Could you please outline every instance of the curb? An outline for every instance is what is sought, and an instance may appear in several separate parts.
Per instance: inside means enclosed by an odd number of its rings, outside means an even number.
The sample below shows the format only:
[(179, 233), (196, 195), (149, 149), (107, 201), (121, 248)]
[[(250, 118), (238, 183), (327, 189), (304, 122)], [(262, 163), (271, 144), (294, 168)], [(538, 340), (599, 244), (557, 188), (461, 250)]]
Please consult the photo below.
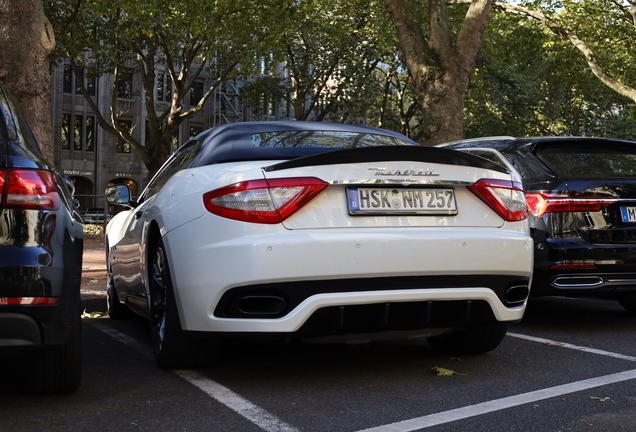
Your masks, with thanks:
[(96, 266), (82, 267), (82, 273), (87, 272), (105, 272), (106, 270), (106, 266), (104, 265), (102, 266)]

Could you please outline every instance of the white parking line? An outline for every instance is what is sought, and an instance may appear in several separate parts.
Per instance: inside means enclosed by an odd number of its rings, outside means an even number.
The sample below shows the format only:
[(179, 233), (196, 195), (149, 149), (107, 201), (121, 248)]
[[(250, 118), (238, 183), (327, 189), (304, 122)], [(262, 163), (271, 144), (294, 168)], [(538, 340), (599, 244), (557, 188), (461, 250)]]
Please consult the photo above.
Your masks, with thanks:
[(620, 354), (596, 349), (574, 345), (560, 342), (552, 340), (535, 337), (521, 334), (513, 333), (507, 333), (507, 336), (510, 336), (531, 341), (542, 343), (549, 345), (571, 349), (585, 352), (595, 354), (616, 358), (624, 360), (632, 361), (636, 361), (636, 357), (628, 356)]
[[(241, 415), (245, 418), (268, 432), (297, 432), (297, 429), (289, 425), (263, 409), (245, 399), (223, 386), (208, 378), (200, 372), (192, 370), (174, 370), (173, 372), (181, 377), (221, 403)], [(149, 347), (130, 337), (110, 327), (104, 323), (97, 320), (85, 322), (105, 333), (149, 359), (154, 360), (154, 355), (152, 351)]]
[(268, 432), (294, 432), (299, 430), (285, 423), (278, 418), (219, 384), (197, 371), (191, 370), (175, 370), (174, 372), (194, 385), (221, 403), (225, 405)]
[[(408, 432), (502, 410), (542, 400), (619, 382), (636, 379), (636, 369), (584, 380), (494, 400), (394, 423), (366, 429), (358, 432)], [(174, 372), (218, 401), (268, 432), (294, 432), (298, 430), (228, 389), (195, 370), (180, 370)], [(636, 357), (570, 344), (552, 340), (514, 333), (508, 333), (509, 336), (552, 346), (569, 349), (636, 362)], [(99, 321), (90, 321), (91, 325), (123, 343), (149, 359), (154, 359), (154, 355), (149, 347)]]
[[(630, 380), (636, 378), (636, 370), (627, 371), (595, 378), (580, 381), (521, 394), (429, 415), (394, 423), (367, 429), (358, 432), (408, 432), (472, 417), (546, 399), (605, 385)], [(631, 361), (636, 361), (636, 357), (555, 341), (516, 333), (508, 333), (509, 336), (557, 347), (570, 349)]]
[(614, 383), (630, 380), (636, 378), (636, 369), (604, 376), (553, 387), (495, 400), (416, 418), (382, 426), (367, 429), (359, 432), (408, 432), (485, 414), (537, 401)]
[(154, 360), (154, 355), (151, 348), (146, 345), (142, 345), (135, 339), (110, 327), (100, 320), (90, 320), (92, 321), (82, 320), (87, 323), (112, 337), (140, 354), (149, 359)]

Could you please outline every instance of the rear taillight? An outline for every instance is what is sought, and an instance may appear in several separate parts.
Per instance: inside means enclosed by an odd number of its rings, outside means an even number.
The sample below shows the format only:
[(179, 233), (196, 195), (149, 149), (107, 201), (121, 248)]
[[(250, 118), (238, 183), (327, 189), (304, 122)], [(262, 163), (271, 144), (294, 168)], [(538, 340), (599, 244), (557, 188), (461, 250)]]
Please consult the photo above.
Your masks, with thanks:
[(536, 192), (532, 192), (526, 194), (529, 209), (534, 217), (540, 217), (547, 213), (560, 212), (593, 212), (598, 211), (618, 201), (612, 198), (593, 196), (572, 196), (566, 193)]
[(55, 305), (58, 301), (58, 297), (0, 297), (0, 306), (25, 305)]
[(59, 206), (60, 198), (56, 188), (54, 174), (48, 171), (36, 170), (11, 169), (6, 171), (0, 171), (0, 189), (2, 192), (2, 208), (45, 210), (56, 210)]
[(527, 204), (523, 189), (520, 183), (511, 181), (495, 179), (482, 179), (467, 188), (491, 208), (506, 221), (511, 222), (525, 220), (528, 216)]
[(281, 178), (283, 179), (259, 180), (253, 180), (241, 182), (211, 191), (203, 195), (203, 199), (206, 209), (212, 213), (226, 218), (249, 222), (269, 224), (281, 223), (310, 201), (327, 186), (325, 182), (316, 178)]

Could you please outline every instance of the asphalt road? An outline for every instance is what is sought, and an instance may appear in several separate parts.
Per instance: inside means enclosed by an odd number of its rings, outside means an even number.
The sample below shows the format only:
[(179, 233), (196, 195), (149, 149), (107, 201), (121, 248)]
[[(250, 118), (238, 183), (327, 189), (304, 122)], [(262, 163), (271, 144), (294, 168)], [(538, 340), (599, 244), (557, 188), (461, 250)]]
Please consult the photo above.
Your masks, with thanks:
[[(229, 346), (218, 367), (193, 371), (166, 371), (158, 368), (152, 359), (147, 324), (140, 320), (114, 321), (107, 318), (84, 319), (84, 380), (78, 392), (68, 395), (40, 397), (27, 394), (22, 383), (27, 370), (16, 364), (0, 364), (0, 431), (119, 431), (123, 430), (206, 431), (359, 431), (369, 429), (379, 432), (418, 430), (449, 431), (636, 431), (636, 317), (630, 316), (615, 302), (599, 300), (539, 299), (530, 303), (523, 322), (513, 327), (501, 346), (487, 355), (452, 358), (435, 353), (425, 341), (375, 344), (359, 346), (249, 343)], [(435, 366), (457, 372), (450, 376), (436, 376)]]

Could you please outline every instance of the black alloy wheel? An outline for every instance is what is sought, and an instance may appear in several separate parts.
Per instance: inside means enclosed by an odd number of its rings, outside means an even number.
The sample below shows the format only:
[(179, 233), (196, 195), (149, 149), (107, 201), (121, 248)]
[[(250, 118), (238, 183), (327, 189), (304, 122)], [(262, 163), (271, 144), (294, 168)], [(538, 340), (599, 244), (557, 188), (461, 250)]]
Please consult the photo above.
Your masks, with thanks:
[(180, 369), (198, 367), (215, 360), (218, 355), (212, 342), (205, 340), (201, 341), (189, 339), (182, 329), (175, 299), (168, 262), (164, 245), (160, 238), (155, 241), (152, 251), (152, 265), (149, 269), (150, 300), (152, 319), (151, 328), (153, 349), (157, 363), (160, 367), (168, 369)]
[(106, 293), (107, 301), (107, 313), (111, 319), (121, 319), (129, 317), (132, 315), (130, 309), (119, 301), (115, 286), (114, 285), (109, 249), (107, 243), (106, 248), (106, 256), (107, 278), (107, 289)]

